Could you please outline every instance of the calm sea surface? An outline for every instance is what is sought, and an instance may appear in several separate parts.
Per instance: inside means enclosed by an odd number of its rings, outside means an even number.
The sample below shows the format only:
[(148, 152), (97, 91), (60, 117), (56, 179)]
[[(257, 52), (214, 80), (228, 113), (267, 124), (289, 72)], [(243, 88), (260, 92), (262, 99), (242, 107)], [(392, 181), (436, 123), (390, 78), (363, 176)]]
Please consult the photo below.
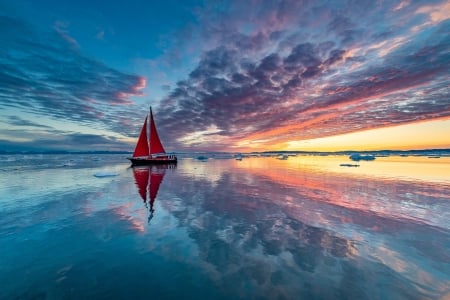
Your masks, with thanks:
[(340, 163), (353, 163), (343, 156), (293, 156), (281, 161), (273, 157), (252, 157), (239, 160), (211, 157), (205, 161), (187, 157), (181, 159), (176, 168), (130, 168), (124, 155), (2, 155), (0, 159), (0, 299), (450, 299), (450, 157), (433, 158), (421, 157), (378, 157), (375, 161), (361, 162), (359, 167), (341, 167)]

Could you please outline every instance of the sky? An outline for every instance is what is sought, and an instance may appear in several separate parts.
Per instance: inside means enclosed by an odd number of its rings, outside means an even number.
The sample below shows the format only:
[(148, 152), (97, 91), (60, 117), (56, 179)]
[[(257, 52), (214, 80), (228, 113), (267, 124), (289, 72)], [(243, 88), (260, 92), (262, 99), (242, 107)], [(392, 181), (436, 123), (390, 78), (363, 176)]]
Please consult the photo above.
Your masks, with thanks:
[(298, 150), (316, 151), (450, 148), (450, 1), (435, 0), (368, 1), (315, 1), (290, 0), (268, 1), (184, 1), (96, 0), (92, 1), (46, 0), (0, 0), (0, 150), (90, 150), (133, 151), (144, 119), (151, 104), (160, 137), (167, 151), (253, 151)]

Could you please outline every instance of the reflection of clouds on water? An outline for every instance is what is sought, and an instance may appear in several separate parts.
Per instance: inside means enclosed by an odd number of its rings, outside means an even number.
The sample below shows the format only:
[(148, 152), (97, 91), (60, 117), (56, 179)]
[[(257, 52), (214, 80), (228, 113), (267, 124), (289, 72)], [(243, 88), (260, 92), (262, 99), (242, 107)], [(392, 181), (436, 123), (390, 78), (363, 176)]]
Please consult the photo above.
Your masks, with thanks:
[[(416, 208), (435, 205), (445, 211), (448, 206), (446, 192), (424, 182), (419, 185), (382, 179), (354, 178), (342, 175), (263, 168), (255, 168), (242, 170), (228, 169), (228, 164), (215, 166), (221, 169), (221, 178), (213, 183), (201, 178), (175, 178), (171, 181), (178, 183), (167, 188), (185, 205), (174, 205), (178, 208), (171, 211), (170, 198), (162, 205), (178, 219), (181, 227), (186, 227), (189, 235), (196, 243), (204, 268), (225, 291), (231, 282), (242, 297), (249, 296), (248, 291), (262, 296), (279, 297), (293, 294), (307, 296), (333, 297), (336, 293), (361, 299), (383, 295), (377, 289), (377, 285), (386, 285), (389, 294), (395, 297), (434, 297), (445, 292), (444, 284), (449, 275), (446, 271), (430, 270), (429, 264), (434, 262), (449, 263), (444, 252), (450, 244), (449, 235), (433, 227), (434, 223), (445, 227), (441, 216), (433, 219), (433, 209), (428, 219)], [(430, 249), (415, 244), (419, 239), (438, 247)], [(174, 174), (174, 177), (182, 176), (186, 174)]]
[[(290, 166), (273, 158), (246, 158), (241, 161), (209, 159), (207, 163), (193, 160), (186, 164), (182, 159), (176, 169), (167, 170), (163, 180), (155, 191), (155, 213), (150, 225), (146, 224), (148, 213), (141, 197), (144, 190), (149, 197), (151, 190), (137, 186), (132, 169), (121, 163), (114, 168), (120, 175), (109, 179), (92, 177), (98, 168), (31, 170), (22, 176), (27, 182), (47, 180), (51, 184), (46, 192), (36, 185), (29, 185), (22, 191), (13, 191), (5, 186), (3, 193), (9, 197), (0, 211), (0, 242), (2, 251), (0, 266), (18, 274), (7, 279), (0, 270), (0, 277), (8, 287), (1, 295), (15, 295), (27, 285), (36, 292), (82, 285), (102, 292), (133, 287), (134, 291), (126, 296), (139, 296), (138, 291), (161, 290), (174, 298), (182, 298), (183, 293), (196, 293), (208, 299), (248, 299), (252, 298), (281, 299), (303, 298), (344, 299), (435, 299), (449, 294), (450, 235), (447, 222), (450, 196), (446, 184), (430, 181), (392, 180), (387, 178), (364, 176), (357, 177), (346, 171), (342, 173), (328, 173), (304, 167), (291, 158)], [(18, 277), (29, 269), (33, 274), (25, 281)], [(95, 282), (107, 279), (109, 283), (101, 288)], [(59, 283), (48, 289), (42, 281)], [(69, 269), (61, 276), (58, 271), (70, 265)], [(10, 178), (20, 179), (20, 174), (11, 173)], [(61, 290), (55, 295), (66, 296)], [(95, 295), (81, 292), (86, 297)], [(48, 275), (40, 276), (43, 269)]]
[[(270, 168), (253, 166), (249, 171), (269, 180), (280, 183), (286, 189), (278, 191), (281, 195), (286, 195), (285, 191), (289, 188), (295, 189), (296, 199), (299, 195), (303, 198), (317, 201), (322, 206), (324, 202), (350, 209), (356, 209), (360, 212), (366, 211), (392, 219), (407, 219), (413, 222), (426, 223), (430, 225), (442, 227), (449, 229), (447, 220), (450, 216), (448, 215), (449, 205), (446, 199), (450, 198), (449, 185), (441, 182), (415, 180), (404, 180), (374, 176), (366, 176), (372, 172), (360, 174), (348, 173), (346, 169), (342, 173), (332, 172), (327, 172), (323, 170), (306, 167), (299, 165), (294, 167), (283, 165)], [(299, 157), (298, 162), (302, 162), (303, 157)], [(358, 172), (367, 172), (361, 168)], [(293, 206), (300, 205), (296, 201)], [(319, 165), (322, 162), (316, 159)]]

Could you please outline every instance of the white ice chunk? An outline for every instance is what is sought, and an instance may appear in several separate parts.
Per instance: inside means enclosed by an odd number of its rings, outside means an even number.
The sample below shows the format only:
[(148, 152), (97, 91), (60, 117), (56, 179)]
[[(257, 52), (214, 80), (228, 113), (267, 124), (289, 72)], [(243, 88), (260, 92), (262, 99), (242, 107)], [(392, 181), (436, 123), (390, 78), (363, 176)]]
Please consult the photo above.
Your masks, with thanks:
[(108, 172), (104, 171), (102, 172), (98, 172), (93, 175), (96, 177), (109, 177), (116, 176), (119, 174), (115, 172)]

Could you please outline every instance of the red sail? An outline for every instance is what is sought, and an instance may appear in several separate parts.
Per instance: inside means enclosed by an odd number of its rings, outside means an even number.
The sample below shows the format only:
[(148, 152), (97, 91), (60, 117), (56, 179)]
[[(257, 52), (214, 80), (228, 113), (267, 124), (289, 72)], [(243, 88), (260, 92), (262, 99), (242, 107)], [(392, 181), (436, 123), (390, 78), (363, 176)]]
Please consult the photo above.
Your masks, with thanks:
[(146, 197), (147, 193), (147, 188), (149, 181), (149, 168), (145, 167), (146, 168), (133, 168), (133, 172), (135, 180), (135, 182), (138, 188), (138, 192), (145, 203), (147, 201)]
[(150, 195), (150, 204), (154, 204), (153, 203), (156, 198), (159, 188), (164, 176), (164, 171), (163, 169), (161, 173), (150, 172), (150, 186), (149, 191)]
[(143, 127), (142, 127), (140, 135), (135, 150), (132, 157), (147, 156), (149, 155), (149, 150), (147, 138), (147, 116), (146, 118)]
[(164, 147), (163, 146), (158, 135), (154, 121), (152, 111), (150, 108), (150, 155), (160, 153), (165, 153)]

